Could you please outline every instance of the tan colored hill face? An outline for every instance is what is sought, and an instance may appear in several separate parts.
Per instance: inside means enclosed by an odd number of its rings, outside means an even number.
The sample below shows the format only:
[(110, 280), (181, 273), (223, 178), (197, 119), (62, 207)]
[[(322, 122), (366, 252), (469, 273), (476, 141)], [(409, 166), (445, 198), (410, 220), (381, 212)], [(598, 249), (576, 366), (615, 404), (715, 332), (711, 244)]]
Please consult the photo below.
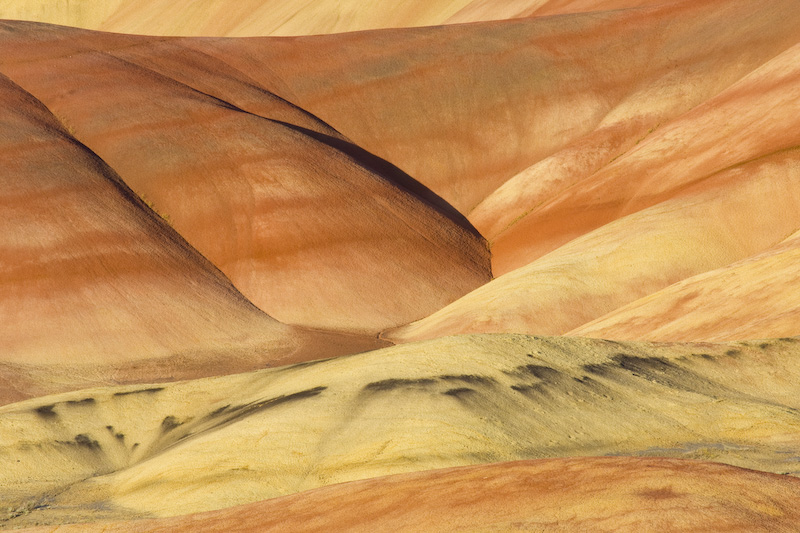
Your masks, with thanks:
[(796, 502), (800, 495), (800, 482), (796, 478), (766, 474), (718, 464), (670, 459), (622, 458), (573, 458), (503, 463), (397, 475), (337, 485), (239, 507), (195, 515), (155, 520), (35, 528), (25, 532), (65, 533), (75, 531), (114, 533), (141, 531), (160, 532), (353, 531), (529, 531), (533, 530), (638, 532), (649, 529), (665, 532), (790, 531), (800, 520)]
[(337, 33), (382, 28), (424, 26), (448, 23), (503, 19), (534, 15), (615, 9), (657, 3), (656, 0), (557, 1), (539, 0), (520, 0), (504, 2), (489, 2), (482, 0), (413, 0), (401, 3), (377, 2), (367, 7), (355, 0), (312, 0), (301, 2), (286, 2), (278, 0), (244, 0), (233, 4), (220, 0), (188, 1), (140, 0), (134, 3), (117, 0), (107, 0), (101, 3), (84, 0), (69, 0), (55, 3), (44, 0), (16, 0), (0, 6), (0, 18), (43, 22), (112, 32), (149, 35), (222, 36), (301, 35)]
[(728, 344), (665, 344), (619, 343), (572, 338), (537, 338), (514, 335), (484, 335), (446, 338), (292, 367), (172, 384), (88, 390), (18, 403), (0, 408), (0, 461), (10, 466), (0, 473), (0, 499), (32, 512), (9, 520), (6, 525), (177, 515), (227, 507), (341, 482), (403, 472), (521, 459), (608, 454), (668, 456), (709, 459), (772, 472), (797, 472), (793, 452), (800, 443), (796, 382), (800, 377), (800, 341), (794, 339)]
[(9, 50), (0, 69), (31, 91), (74, 128), (75, 134), (116, 170), (137, 193), (151, 202), (193, 246), (222, 270), (248, 299), (280, 321), (318, 328), (369, 334), (425, 316), (490, 279), (489, 258), (485, 242), (461, 215), (402, 172), (343, 139), (323, 123), (254, 83), (244, 74), (180, 42), (115, 36), (8, 23), (3, 38)]
[[(600, 167), (633, 145), (656, 126), (700, 104), (797, 42), (796, 28), (800, 22), (794, 1), (771, 3), (754, 11), (754, 3), (714, 1), (676, 3), (655, 8), (479, 24), (313, 37), (273, 41), (254, 39), (242, 42), (220, 41), (214, 44), (233, 64), (245, 64), (239, 57), (243, 49), (260, 50), (269, 58), (270, 72), (279, 75), (291, 89), (293, 101), (326, 121), (359, 145), (399, 166), (466, 214), (509, 179), (542, 160), (570, 147), (588, 161), (569, 161), (583, 173)], [(534, 202), (519, 209), (513, 204), (493, 211), (497, 217), (518, 216), (538, 205)], [(559, 178), (561, 188), (570, 175)], [(586, 149), (575, 145), (587, 141)]]
[[(499, 233), (492, 235), (495, 274), (501, 274), (525, 265), (562, 244), (595, 228), (679, 194), (689, 187), (706, 181), (713, 188), (720, 172), (800, 146), (798, 99), (800, 92), (800, 45), (796, 45), (772, 59), (717, 96), (657, 129), (621, 157), (584, 179), (560, 184), (561, 191), (548, 190), (549, 198), (539, 189), (529, 200), (528, 211), (510, 211), (505, 218), (517, 215), (517, 220)], [(535, 185), (539, 176), (534, 173), (524, 177), (507, 190), (494, 193), (514, 203), (508, 196)], [(490, 219), (509, 207), (502, 198), (482, 215)], [(790, 152), (785, 157), (793, 161), (796, 156)]]
[(537, 16), (547, 16), (561, 14), (570, 14), (593, 11), (606, 11), (664, 4), (662, 0), (509, 0), (502, 2), (490, 0), (474, 0), (447, 20), (446, 24), (475, 22), (473, 21), (507, 19)]
[(800, 322), (800, 311), (797, 307), (797, 296), (800, 291), (796, 274), (800, 258), (800, 233), (796, 233), (788, 239), (762, 253), (719, 269), (688, 278), (612, 312), (569, 333), (571, 335), (621, 339), (671, 340), (675, 341), (702, 338), (710, 340), (746, 339), (765, 334), (773, 337), (794, 335)]
[(364, 4), (355, 0), (336, 1), (314, 0), (299, 2), (288, 2), (277, 0), (244, 0), (234, 4), (220, 0), (190, 1), (140, 0), (133, 4), (122, 0), (109, 0), (101, 4), (84, 0), (70, 0), (54, 4), (45, 0), (16, 0), (0, 8), (0, 18), (30, 20), (113, 32), (154, 35), (235, 36), (271, 35), (303, 35), (323, 33), (333, 33), (390, 27), (418, 26), (440, 24), (469, 4), (471, 0), (413, 0), (401, 3), (378, 2), (365, 8)]
[(252, 306), (223, 275), (138, 199), (109, 166), (73, 138), (45, 107), (5, 77), (0, 77), (0, 161), (0, 202), (4, 208), (0, 226), (0, 358), (0, 403), (97, 384), (189, 377), (257, 368), (269, 361), (294, 361), (368, 347), (371, 343), (308, 332), (279, 323)]

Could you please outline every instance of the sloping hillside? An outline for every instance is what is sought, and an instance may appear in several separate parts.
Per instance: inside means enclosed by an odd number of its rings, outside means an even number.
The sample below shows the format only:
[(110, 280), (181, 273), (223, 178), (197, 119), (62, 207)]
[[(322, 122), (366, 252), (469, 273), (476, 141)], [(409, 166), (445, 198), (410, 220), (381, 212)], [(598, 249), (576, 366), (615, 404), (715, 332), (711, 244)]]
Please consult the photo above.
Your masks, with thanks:
[(666, 344), (624, 343), (564, 337), (538, 338), (513, 334), (452, 337), (278, 369), (170, 384), (87, 390), (0, 407), (0, 459), (10, 466), (0, 474), (1, 499), (30, 512), (10, 519), (6, 525), (177, 515), (228, 507), (343, 482), (399, 473), (512, 460), (569, 456), (634, 455), (705, 459), (771, 472), (798, 474), (794, 451), (800, 444), (800, 421), (795, 384), (800, 377), (800, 342), (796, 338), (729, 344)]

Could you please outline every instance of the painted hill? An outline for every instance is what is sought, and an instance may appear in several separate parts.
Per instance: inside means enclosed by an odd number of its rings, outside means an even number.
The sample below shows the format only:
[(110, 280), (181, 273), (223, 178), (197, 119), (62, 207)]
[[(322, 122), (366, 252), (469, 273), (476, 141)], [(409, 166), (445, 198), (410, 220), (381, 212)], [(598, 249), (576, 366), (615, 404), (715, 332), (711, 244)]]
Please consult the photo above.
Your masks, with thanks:
[(0, 63), (0, 69), (42, 101), (73, 130), (74, 134), (117, 172), (130, 187), (154, 206), (191, 245), (216, 265), (251, 302), (280, 321), (309, 327), (375, 335), (378, 331), (425, 316), (490, 279), (489, 258), (485, 241), (460, 214), (400, 170), (347, 141), (328, 126), (252, 81), (245, 73), (178, 41), (98, 34), (60, 28), (8, 22), (0, 38), (8, 52)]
[[(509, 223), (544, 200), (526, 195), (516, 204), (496, 208), (487, 221), (471, 211), (507, 181), (545, 159), (566, 149), (572, 169), (561, 179), (546, 172), (530, 181), (556, 180), (547, 196), (553, 196), (636, 145), (648, 132), (700, 105), (797, 43), (798, 17), (794, 0), (781, 0), (753, 10), (754, 2), (702, 1), (669, 3), (658, 7), (475, 24), (285, 39), (215, 40), (213, 50), (258, 79), (261, 73), (280, 76), (292, 92), (283, 96), (318, 116), (359, 145), (399, 166), (473, 220), (490, 241)], [(493, 216), (500, 220), (498, 230), (485, 230)], [(269, 65), (269, 70), (255, 68), (254, 57)]]
[[(503, 275), (423, 320), (384, 334), (389, 340), (406, 341), (459, 333), (488, 332), (517, 332), (565, 334), (574, 329), (576, 333), (592, 334), (580, 326), (638, 300), (649, 301), (658, 290), (671, 291), (679, 299), (693, 293), (673, 284), (696, 282), (691, 288), (703, 291), (701, 280), (709, 282), (708, 290), (727, 285), (730, 277), (714, 279), (703, 274), (716, 269), (735, 269), (737, 261), (746, 261), (775, 247), (785, 252), (787, 275), (792, 269), (791, 243), (778, 245), (800, 225), (800, 176), (796, 149), (765, 156), (724, 171), (683, 190), (674, 197), (603, 226), (564, 245), (525, 266)], [(695, 326), (675, 335), (649, 336), (663, 318), (649, 315), (641, 320), (636, 338), (670, 340), (737, 339), (795, 334), (797, 325), (791, 318), (797, 296), (794, 276), (775, 278), (778, 272), (769, 268), (738, 269), (744, 276), (737, 279), (740, 288), (719, 296), (739, 311), (727, 315), (722, 307), (703, 307), (700, 300), (686, 303), (692, 313), (683, 324)], [(783, 294), (769, 307), (750, 306), (748, 296), (766, 290)], [(602, 335), (618, 338), (610, 329)]]
[(791, 237), (762, 253), (719, 269), (691, 277), (645, 297), (572, 331), (570, 335), (613, 338), (630, 338), (654, 340), (685, 340), (703, 338), (711, 340), (752, 338), (758, 335), (776, 336), (794, 334), (800, 319), (797, 306), (798, 280), (796, 273), (799, 258), (800, 234), (795, 233)]
[[(29, 13), (38, 21), (0, 20), (0, 426), (0, 529), (43, 526), (39, 531), (442, 529), (503, 530), (790, 531), (798, 521), (800, 332), (798, 265), (800, 234), (800, 14), (796, 0), (513, 0), (439, 0), (367, 7), (355, 2), (249, 0), (239, 3), (146, 0), (135, 3), (20, 0), (0, 7), (0, 17)], [(159, 35), (146, 36), (46, 25), (42, 20)], [(387, 26), (424, 26), (294, 37), (267, 35), (335, 32)]]
[[(710, 1), (489, 23), (287, 39), (152, 39), (12, 23), (5, 35), (11, 52), (1, 67), (5, 73), (47, 105), (139, 194), (145, 197), (252, 302), (275, 318), (292, 324), (372, 335), (399, 342), (474, 331), (565, 334), (678, 282), (766, 251), (799, 228), (794, 160), (797, 75), (796, 22), (779, 1), (754, 13), (746, 3)], [(496, 280), (488, 284), (488, 256), (481, 236), (453, 207), (464, 212), (489, 239)], [(598, 51), (589, 36), (611, 29), (615, 39)], [(627, 53), (648, 36), (659, 53)], [(790, 330), (765, 326), (755, 337), (793, 334)], [(298, 210), (284, 199), (303, 188), (303, 208)], [(725, 339), (711, 330), (695, 332), (691, 340)], [(755, 190), (785, 191), (777, 201)], [(320, 179), (320, 167), (335, 179)]]
[(0, 403), (97, 384), (186, 378), (258, 368), (269, 362), (289, 362), (375, 347), (370, 340), (315, 333), (279, 323), (256, 308), (239, 293), (222, 274), (140, 200), (98, 156), (75, 139), (42, 104), (5, 77), (0, 77), (0, 130), (1, 146), (0, 201), (4, 207), (0, 228), (0, 346)]
[(332, 484), (392, 474), (521, 459), (619, 454), (712, 460), (764, 471), (798, 474), (793, 452), (800, 443), (800, 417), (795, 385), (800, 375), (800, 341), (794, 339), (727, 344), (664, 344), (624, 343), (564, 337), (538, 338), (510, 334), (452, 337), (278, 369), (184, 382), (96, 389), (30, 400), (0, 408), (0, 459), (9, 466), (0, 473), (0, 499), (25, 512), (8, 518), (6, 526), (188, 514), (248, 503)]

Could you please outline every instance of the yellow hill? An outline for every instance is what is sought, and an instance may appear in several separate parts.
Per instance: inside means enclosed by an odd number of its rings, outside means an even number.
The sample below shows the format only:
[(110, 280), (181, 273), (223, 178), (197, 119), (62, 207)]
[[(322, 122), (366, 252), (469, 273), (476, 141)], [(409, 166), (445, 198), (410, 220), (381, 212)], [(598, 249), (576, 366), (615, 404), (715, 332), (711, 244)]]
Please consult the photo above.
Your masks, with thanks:
[(170, 384), (87, 390), (21, 402), (0, 408), (0, 459), (7, 467), (0, 474), (0, 498), (16, 509), (27, 508), (31, 512), (10, 518), (4, 525), (176, 515), (228, 507), (342, 482), (404, 472), (519, 459), (617, 454), (709, 459), (766, 471), (797, 473), (792, 451), (800, 442), (800, 423), (795, 383), (800, 377), (800, 341), (794, 339), (728, 344), (667, 344), (621, 343), (573, 338), (541, 338), (510, 335), (450, 337), (298, 366)]

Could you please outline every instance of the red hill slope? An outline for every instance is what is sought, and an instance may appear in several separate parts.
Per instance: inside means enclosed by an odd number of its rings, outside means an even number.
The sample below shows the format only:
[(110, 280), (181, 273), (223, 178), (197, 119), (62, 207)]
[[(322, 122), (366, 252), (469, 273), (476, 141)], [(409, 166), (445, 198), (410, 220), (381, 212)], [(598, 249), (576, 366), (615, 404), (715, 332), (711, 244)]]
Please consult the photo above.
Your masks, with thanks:
[(486, 242), (459, 213), (401, 171), (351, 143), (316, 118), (271, 93), (268, 83), (260, 85), (242, 72), (202, 52), (200, 43), (91, 33), (63, 28), (9, 22), (4, 25), (0, 40), (6, 51), (0, 69), (46, 104), (72, 128), (76, 136), (119, 173), (123, 180), (168, 218), (175, 229), (228, 276), (236, 287), (259, 308), (284, 322), (318, 328), (370, 334), (425, 316), (490, 279)]
[(247, 370), (278, 361), (289, 362), (362, 349), (375, 344), (365, 340), (313, 333), (281, 324), (257, 309), (212, 265), (150, 209), (122, 182), (117, 174), (93, 152), (77, 141), (41, 103), (5, 77), (0, 76), (0, 204), (4, 213), (0, 220), (0, 341), (0, 403), (94, 384), (188, 377)]

